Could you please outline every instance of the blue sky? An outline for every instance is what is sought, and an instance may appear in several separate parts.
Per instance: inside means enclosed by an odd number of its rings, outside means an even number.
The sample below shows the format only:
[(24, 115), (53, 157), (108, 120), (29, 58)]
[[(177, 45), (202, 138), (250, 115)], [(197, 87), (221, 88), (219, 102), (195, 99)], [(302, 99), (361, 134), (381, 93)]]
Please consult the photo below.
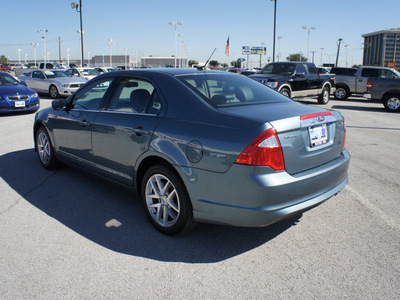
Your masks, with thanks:
[[(263, 42), (267, 48), (267, 55), (262, 58), (264, 64), (268, 57), (272, 57), (273, 25), (273, 14), (274, 2), (267, 0), (252, 0), (248, 1), (230, 0), (120, 0), (107, 1), (101, 0), (83, 0), (83, 19), (85, 58), (90, 50), (90, 56), (96, 55), (109, 54), (110, 48), (107, 44), (108, 39), (112, 38), (114, 42), (112, 53), (123, 55), (128, 47), (127, 52), (133, 60), (137, 52), (138, 56), (171, 56), (175, 53), (174, 26), (167, 25), (169, 21), (183, 21), (183, 25), (177, 27), (186, 48), (188, 58), (205, 62), (215, 47), (217, 49), (212, 59), (227, 63), (229, 58), (224, 55), (226, 40), (230, 36), (230, 52), (229, 61), (242, 57), (241, 46), (261, 46)], [(347, 64), (359, 64), (362, 60), (362, 34), (393, 28), (400, 28), (400, 0), (383, 0), (379, 1), (363, 0), (277, 0), (277, 36), (281, 36), (279, 53), (283, 59), (291, 53), (307, 53), (307, 30), (302, 30), (302, 26), (317, 26), (310, 34), (310, 51), (316, 51), (315, 62), (319, 65), (321, 58), (321, 47), (323, 62), (335, 62), (338, 38), (343, 38), (343, 45), (350, 45), (347, 49)], [(16, 0), (2, 2), (2, 22), (3, 26), (0, 43), (0, 54), (8, 56), (12, 59), (18, 59), (18, 49), (21, 49), (21, 61), (27, 53), (28, 60), (34, 57), (32, 43), (37, 42), (37, 58), (43, 58), (43, 41), (38, 29), (48, 29), (46, 36), (46, 47), (50, 55), (50, 60), (58, 60), (58, 37), (62, 39), (62, 58), (66, 59), (67, 53), (66, 48), (70, 48), (70, 57), (78, 59), (80, 54), (79, 18), (79, 14), (71, 8), (71, 0)], [(342, 47), (339, 65), (345, 66), (346, 49)], [(250, 56), (250, 60), (257, 66), (259, 61), (259, 56)], [(275, 47), (278, 54), (278, 40)], [(187, 56), (183, 49), (183, 57)]]

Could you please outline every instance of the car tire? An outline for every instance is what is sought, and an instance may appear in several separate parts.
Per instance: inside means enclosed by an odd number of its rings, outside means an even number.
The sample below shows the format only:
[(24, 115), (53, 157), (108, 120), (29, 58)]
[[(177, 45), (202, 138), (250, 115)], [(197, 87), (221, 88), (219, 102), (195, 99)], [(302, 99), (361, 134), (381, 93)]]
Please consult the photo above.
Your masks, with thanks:
[(168, 235), (174, 235), (189, 231), (195, 227), (196, 223), (193, 217), (193, 211), (189, 196), (183, 183), (177, 174), (165, 165), (160, 164), (153, 166), (147, 170), (142, 180), (141, 189), (141, 196), (147, 216), (155, 228), (162, 233)]
[(399, 111), (400, 107), (400, 95), (390, 94), (389, 95), (385, 95), (382, 100), (383, 104), (385, 108), (388, 112), (394, 112)]
[(59, 93), (57, 87), (53, 85), (52, 84), (49, 88), (49, 94), (52, 99), (57, 99), (59, 97)]
[(334, 95), (335, 99), (339, 100), (343, 100), (347, 99), (350, 95), (349, 89), (347, 87), (339, 86), (337, 86)]
[(41, 163), (44, 168), (50, 170), (57, 168), (58, 164), (58, 162), (55, 156), (53, 147), (52, 147), (48, 132), (47, 131), (44, 126), (41, 126), (36, 133), (35, 146), (36, 149)]
[(285, 96), (289, 97), (290, 99), (291, 94), (289, 89), (287, 88), (283, 88), (280, 90), (281, 91), (279, 92)]
[(321, 104), (327, 104), (329, 102), (330, 94), (330, 88), (327, 86), (326, 85), (323, 89), (321, 94), (319, 95), (318, 96), (318, 103)]

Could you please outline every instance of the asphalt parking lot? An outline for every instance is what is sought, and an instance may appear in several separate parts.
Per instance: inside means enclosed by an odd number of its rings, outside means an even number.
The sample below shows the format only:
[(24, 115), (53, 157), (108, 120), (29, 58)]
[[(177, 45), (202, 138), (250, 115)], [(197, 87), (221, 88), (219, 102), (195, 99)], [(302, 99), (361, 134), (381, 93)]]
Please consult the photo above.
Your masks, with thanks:
[[(341, 111), (345, 118), (347, 130), (347, 147), (352, 156), (349, 174), (350, 183), (341, 193), (319, 206), (292, 219), (264, 228), (239, 228), (203, 224), (190, 234), (168, 237), (156, 232), (148, 221), (139, 202), (130, 192), (69, 167), (64, 167), (55, 171), (47, 171), (42, 168), (33, 149), (32, 127), (34, 114), (0, 116), (1, 135), (0, 152), (0, 299), (262, 299), (400, 299), (400, 183), (400, 113), (387, 113), (382, 104), (369, 102), (360, 98), (352, 97), (345, 101), (331, 100), (326, 107)], [(42, 96), (42, 108), (50, 105), (51, 100)], [(302, 100), (308, 105), (317, 105), (315, 100)]]

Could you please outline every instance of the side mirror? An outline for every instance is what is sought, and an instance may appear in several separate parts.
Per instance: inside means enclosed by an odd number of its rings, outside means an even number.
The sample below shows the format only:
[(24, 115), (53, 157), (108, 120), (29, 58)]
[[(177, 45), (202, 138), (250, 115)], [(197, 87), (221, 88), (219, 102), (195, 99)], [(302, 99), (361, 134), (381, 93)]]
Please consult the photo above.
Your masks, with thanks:
[(52, 108), (55, 110), (65, 110), (67, 106), (67, 102), (66, 99), (56, 99), (52, 101)]
[(18, 82), (22, 85), (27, 86), (26, 82), (24, 81), (23, 81)]

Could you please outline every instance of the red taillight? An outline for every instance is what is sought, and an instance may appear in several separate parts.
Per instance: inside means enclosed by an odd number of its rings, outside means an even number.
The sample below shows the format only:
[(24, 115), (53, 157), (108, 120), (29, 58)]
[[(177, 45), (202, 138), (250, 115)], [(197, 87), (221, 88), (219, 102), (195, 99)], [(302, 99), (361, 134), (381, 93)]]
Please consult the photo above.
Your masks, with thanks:
[(275, 129), (272, 128), (267, 130), (261, 134), (251, 143), (247, 147), (240, 155), (236, 160), (235, 163), (241, 164), (261, 166), (268, 166), (272, 168), (277, 171), (284, 170), (284, 162), (282, 148), (278, 138), (277, 133)]
[(367, 81), (367, 85), (366, 86), (367, 90), (368, 90), (372, 89), (373, 85), (371, 81)]

